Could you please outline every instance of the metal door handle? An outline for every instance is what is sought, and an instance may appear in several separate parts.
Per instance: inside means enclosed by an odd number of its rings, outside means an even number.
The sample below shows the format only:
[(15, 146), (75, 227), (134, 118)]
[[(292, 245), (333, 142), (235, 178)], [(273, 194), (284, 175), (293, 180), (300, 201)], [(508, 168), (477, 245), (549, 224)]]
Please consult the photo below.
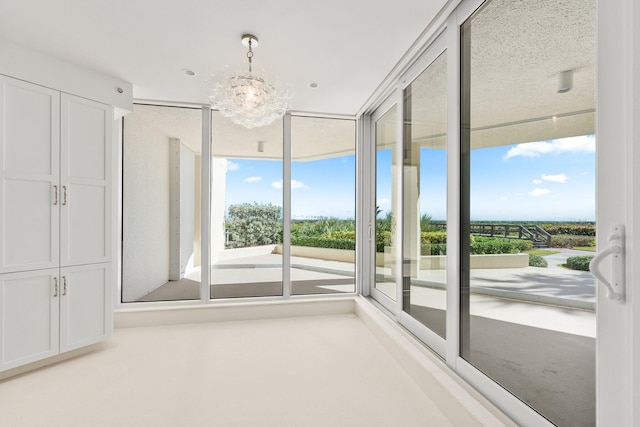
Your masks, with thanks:
[(54, 293), (53, 297), (56, 298), (58, 295), (58, 278), (54, 276)]
[(66, 276), (64, 276), (62, 277), (63, 281), (63, 291), (62, 295), (65, 296), (67, 295), (67, 280)]
[(67, 205), (68, 197), (67, 186), (63, 186), (63, 201), (62, 205), (65, 206)]
[(54, 201), (53, 205), (57, 205), (59, 201), (58, 186), (56, 185), (54, 185)]
[[(589, 268), (594, 277), (600, 281), (607, 289), (607, 298), (619, 302), (623, 302), (625, 298), (625, 282), (624, 243), (625, 229), (623, 225), (619, 224), (613, 226), (611, 234), (609, 238), (610, 246), (597, 254), (590, 262)], [(603, 260), (613, 254), (612, 263), (612, 284), (608, 281), (600, 270), (600, 265)]]

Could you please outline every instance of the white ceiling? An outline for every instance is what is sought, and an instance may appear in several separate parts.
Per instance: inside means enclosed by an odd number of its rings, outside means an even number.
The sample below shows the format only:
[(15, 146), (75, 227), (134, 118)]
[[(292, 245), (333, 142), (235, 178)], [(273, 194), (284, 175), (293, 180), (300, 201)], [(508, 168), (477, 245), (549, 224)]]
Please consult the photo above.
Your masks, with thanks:
[[(231, 0), (0, 0), (0, 37), (130, 82), (138, 99), (199, 103), (208, 103), (205, 81), (213, 73), (224, 73), (226, 65), (236, 66), (245, 60), (246, 50), (239, 41), (243, 33), (251, 32), (261, 40), (254, 57), (255, 65), (279, 77), (280, 82), (295, 93), (292, 110), (349, 114), (356, 113), (446, 2), (442, 0), (398, 0), (394, 1), (338, 0), (245, 0), (241, 2)], [(183, 68), (191, 69), (198, 74), (191, 78), (182, 73)], [(320, 86), (314, 90), (307, 86), (312, 81)]]

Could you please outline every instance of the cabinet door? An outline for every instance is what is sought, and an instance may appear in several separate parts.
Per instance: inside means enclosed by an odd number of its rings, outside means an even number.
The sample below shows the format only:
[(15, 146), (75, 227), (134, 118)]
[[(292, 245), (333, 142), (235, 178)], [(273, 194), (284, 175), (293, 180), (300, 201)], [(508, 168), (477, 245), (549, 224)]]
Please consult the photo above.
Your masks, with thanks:
[(111, 263), (106, 263), (64, 268), (60, 270), (61, 295), (60, 300), (60, 351), (64, 352), (101, 341), (111, 334), (113, 327), (111, 297)]
[(0, 274), (0, 371), (12, 368), (41, 359), (58, 354), (59, 348), (59, 305), (60, 287), (58, 281), (58, 269), (50, 269), (36, 271), (4, 274)]
[(112, 108), (106, 105), (65, 94), (61, 94), (61, 155), (60, 166), (61, 193), (60, 266), (67, 266), (106, 262), (110, 261), (111, 253), (111, 150)]
[(57, 266), (59, 261), (58, 229), (59, 225), (59, 93), (39, 86), (0, 76), (0, 264), (0, 273), (52, 268)]

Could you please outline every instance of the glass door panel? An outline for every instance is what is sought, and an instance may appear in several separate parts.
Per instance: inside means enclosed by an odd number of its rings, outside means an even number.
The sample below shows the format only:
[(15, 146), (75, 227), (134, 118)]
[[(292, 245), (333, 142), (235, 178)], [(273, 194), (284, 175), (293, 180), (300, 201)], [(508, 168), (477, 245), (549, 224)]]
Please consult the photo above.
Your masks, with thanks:
[(292, 295), (355, 292), (355, 251), (356, 247), (355, 230), (355, 120), (293, 116), (291, 120), (291, 275)]
[(446, 126), (446, 53), (443, 53), (404, 90), (404, 131), (403, 230), (403, 310), (444, 339), (446, 335), (446, 229), (447, 177)]
[(461, 94), (461, 357), (556, 425), (595, 426), (595, 281), (586, 267), (594, 251), (595, 219), (595, 2), (591, 0), (560, 2), (537, 1), (515, 4), (508, 0), (492, 0), (462, 25), (461, 40), (462, 81)]
[(139, 302), (189, 300), (200, 300), (200, 197), (201, 109), (144, 105), (135, 105), (132, 113), (124, 118), (123, 141), (123, 179), (122, 302)]
[(216, 111), (212, 113), (211, 176), (211, 299), (246, 297), (282, 296), (283, 292), (282, 275), (283, 185), (283, 120), (278, 120), (268, 126), (250, 129), (234, 124)]
[(398, 195), (397, 191), (399, 175), (397, 165), (397, 155), (400, 148), (397, 142), (397, 106), (395, 105), (375, 121), (376, 171), (376, 195), (375, 203), (376, 209), (375, 232), (375, 289), (381, 292), (393, 301), (397, 300), (397, 281), (398, 267), (397, 263), (399, 237), (397, 233), (395, 210)]

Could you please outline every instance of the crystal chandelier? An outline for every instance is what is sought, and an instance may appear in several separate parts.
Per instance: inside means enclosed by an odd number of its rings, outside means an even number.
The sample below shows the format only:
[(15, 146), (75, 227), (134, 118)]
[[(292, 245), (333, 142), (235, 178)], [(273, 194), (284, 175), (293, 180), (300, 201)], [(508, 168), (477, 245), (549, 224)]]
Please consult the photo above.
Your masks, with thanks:
[(253, 56), (253, 48), (258, 46), (258, 39), (254, 35), (246, 34), (242, 36), (242, 42), (248, 49), (248, 71), (230, 75), (212, 85), (209, 98), (213, 108), (232, 121), (247, 128), (266, 126), (284, 115), (288, 108), (291, 95), (287, 90), (278, 90), (274, 85), (267, 82), (263, 73), (253, 70), (252, 60)]

